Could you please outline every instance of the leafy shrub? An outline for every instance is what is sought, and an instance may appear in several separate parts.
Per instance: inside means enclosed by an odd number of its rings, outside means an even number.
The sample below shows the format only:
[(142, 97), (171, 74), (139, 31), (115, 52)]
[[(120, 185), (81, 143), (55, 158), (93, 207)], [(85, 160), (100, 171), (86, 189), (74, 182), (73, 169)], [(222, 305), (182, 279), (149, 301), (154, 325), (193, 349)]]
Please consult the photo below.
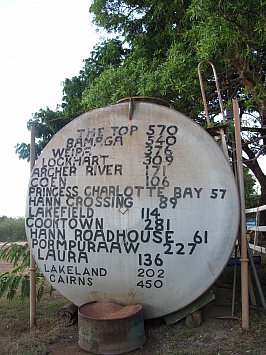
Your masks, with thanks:
[[(0, 256), (0, 260), (12, 263), (12, 270), (4, 273), (0, 274), (0, 298), (5, 295), (11, 301), (19, 291), (20, 293), (20, 297), (23, 301), (25, 298), (29, 298), (30, 292), (30, 279), (29, 275), (30, 259), (30, 252), (28, 244), (23, 245), (14, 243), (6, 243), (2, 249)], [(45, 289), (45, 279), (43, 275), (37, 267), (36, 272), (37, 298), (38, 302), (42, 297), (44, 293)], [(49, 291), (51, 293), (53, 289), (50, 286)]]

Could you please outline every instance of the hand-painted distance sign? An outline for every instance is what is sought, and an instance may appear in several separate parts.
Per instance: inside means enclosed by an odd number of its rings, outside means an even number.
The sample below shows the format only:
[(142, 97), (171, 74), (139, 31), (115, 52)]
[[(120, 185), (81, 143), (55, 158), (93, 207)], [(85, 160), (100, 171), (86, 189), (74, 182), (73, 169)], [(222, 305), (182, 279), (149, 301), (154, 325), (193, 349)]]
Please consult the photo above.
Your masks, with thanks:
[(186, 306), (208, 289), (222, 271), (232, 250), (238, 227), (239, 207), (237, 190), (230, 166), (220, 149), (209, 135), (199, 126), (181, 113), (165, 107), (145, 102), (135, 102), (132, 120), (128, 120), (128, 102), (90, 111), (78, 117), (58, 132), (45, 148), (32, 171), (28, 189), (26, 220), (26, 230), (29, 243), (37, 263), (49, 282), (63, 295), (78, 306), (91, 301), (107, 301), (125, 304), (142, 303), (146, 318), (154, 318), (168, 314)]

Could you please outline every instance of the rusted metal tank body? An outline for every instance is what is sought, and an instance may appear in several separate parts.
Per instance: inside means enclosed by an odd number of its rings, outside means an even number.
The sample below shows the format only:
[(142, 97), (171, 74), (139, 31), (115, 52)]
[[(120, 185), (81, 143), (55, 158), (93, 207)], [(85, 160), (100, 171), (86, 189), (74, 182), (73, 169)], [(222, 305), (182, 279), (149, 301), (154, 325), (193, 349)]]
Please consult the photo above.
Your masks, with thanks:
[(206, 131), (183, 114), (158, 104), (137, 101), (132, 103), (125, 102), (90, 111), (76, 118), (55, 135), (42, 152), (31, 174), (28, 191), (26, 219), (26, 232), (34, 256), (40, 268), (53, 287), (78, 306), (92, 302), (112, 302), (125, 305), (142, 303), (145, 318), (157, 318), (181, 309), (196, 299), (209, 288), (222, 271), (230, 255), (238, 229), (239, 213), (238, 193), (231, 167), (221, 150)]
[(123, 354), (140, 348), (145, 343), (145, 337), (143, 317), (142, 306), (139, 304), (124, 307), (120, 305), (112, 303), (102, 303), (95, 302), (93, 303), (85, 304), (79, 308), (78, 320), (79, 330), (79, 346), (88, 352), (100, 354)]

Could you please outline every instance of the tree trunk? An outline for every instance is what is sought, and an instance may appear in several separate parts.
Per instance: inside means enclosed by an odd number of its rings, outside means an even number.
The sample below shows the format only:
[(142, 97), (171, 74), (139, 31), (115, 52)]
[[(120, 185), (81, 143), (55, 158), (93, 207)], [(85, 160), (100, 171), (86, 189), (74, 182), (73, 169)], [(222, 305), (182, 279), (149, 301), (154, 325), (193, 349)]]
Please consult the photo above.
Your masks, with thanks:
[[(244, 151), (248, 156), (249, 160), (244, 159), (244, 163), (253, 173), (257, 179), (261, 187), (261, 192), (260, 205), (266, 205), (266, 176), (263, 172), (258, 162), (255, 157), (255, 155), (251, 149), (247, 146), (242, 147)], [(260, 217), (260, 223), (258, 224), (266, 226), (266, 211), (262, 211)], [(258, 206), (253, 206), (256, 207)]]
[[(237, 63), (236, 68), (240, 79), (243, 86), (251, 93), (254, 98), (257, 97), (257, 108), (260, 115), (259, 120), (261, 127), (261, 137), (263, 144), (261, 148), (261, 154), (266, 154), (266, 101), (264, 98), (260, 98), (261, 93), (261, 89), (259, 89), (264, 83), (264, 78), (261, 72), (257, 72), (251, 67), (248, 59), (241, 59), (235, 63)], [(254, 153), (247, 145), (243, 145), (242, 149), (248, 156), (248, 160), (243, 159), (244, 163), (253, 173), (257, 179), (260, 185), (261, 189), (261, 194), (260, 205), (266, 205), (266, 177), (261, 168), (256, 158)], [(266, 225), (266, 211), (261, 212), (260, 225)]]

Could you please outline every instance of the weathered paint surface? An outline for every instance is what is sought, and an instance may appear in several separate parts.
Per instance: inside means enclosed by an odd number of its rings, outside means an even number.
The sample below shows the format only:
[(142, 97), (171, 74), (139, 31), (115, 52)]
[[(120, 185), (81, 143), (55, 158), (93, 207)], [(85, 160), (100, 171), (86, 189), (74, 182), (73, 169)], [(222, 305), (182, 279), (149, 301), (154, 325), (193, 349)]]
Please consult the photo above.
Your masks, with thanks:
[(237, 190), (231, 169), (220, 149), (206, 132), (191, 120), (178, 112), (162, 106), (141, 102), (135, 103), (132, 120), (128, 120), (128, 103), (123, 103), (90, 111), (77, 118), (56, 134), (46, 147), (33, 169), (28, 188), (26, 223), (27, 236), (37, 263), (51, 284), (67, 298), (78, 306), (93, 301), (106, 301), (124, 304), (142, 303), (146, 319), (168, 314), (184, 307), (202, 294), (216, 279), (224, 267), (233, 247), (238, 227), (239, 207)]

